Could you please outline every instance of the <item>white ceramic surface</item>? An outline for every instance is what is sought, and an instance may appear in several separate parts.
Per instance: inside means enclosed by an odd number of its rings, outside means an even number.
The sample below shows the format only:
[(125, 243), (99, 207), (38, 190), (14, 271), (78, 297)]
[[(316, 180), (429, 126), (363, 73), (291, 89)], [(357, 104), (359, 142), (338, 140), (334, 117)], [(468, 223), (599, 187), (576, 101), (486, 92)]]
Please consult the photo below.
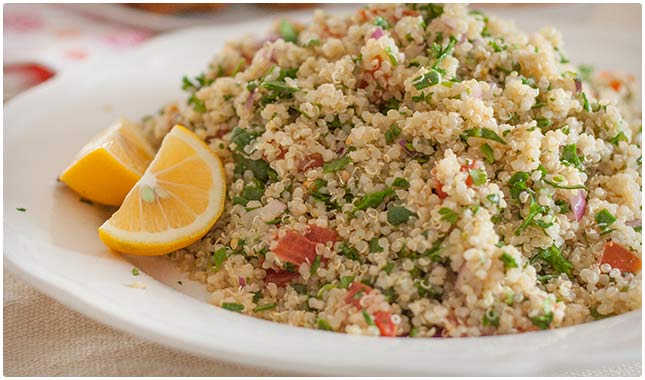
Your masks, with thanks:
[[(270, 20), (231, 25), (224, 29), (208, 28), (189, 30), (158, 38), (129, 53), (90, 63), (74, 72), (68, 72), (5, 104), (4, 112), (4, 264), (38, 289), (83, 314), (117, 328), (153, 341), (208, 357), (306, 374), (385, 375), (452, 375), (551, 374), (578, 369), (616, 365), (641, 358), (641, 311), (569, 328), (507, 336), (451, 339), (392, 339), (359, 337), (291, 327), (248, 317), (214, 307), (204, 302), (207, 296), (201, 286), (184, 279), (165, 258), (130, 258), (109, 252), (99, 241), (96, 229), (109, 214), (109, 210), (81, 203), (78, 197), (56, 182), (56, 176), (85, 142), (120, 116), (136, 119), (159, 108), (162, 103), (181, 98), (180, 81), (183, 74), (198, 74), (223, 42), (250, 31), (264, 32)], [(601, 44), (611, 38), (596, 30), (597, 42)], [(148, 286), (142, 290), (129, 287), (137, 279)], [(144, 272), (136, 279), (130, 272), (134, 264)], [(16, 211), (20, 207), (26, 208), (26, 212)]]

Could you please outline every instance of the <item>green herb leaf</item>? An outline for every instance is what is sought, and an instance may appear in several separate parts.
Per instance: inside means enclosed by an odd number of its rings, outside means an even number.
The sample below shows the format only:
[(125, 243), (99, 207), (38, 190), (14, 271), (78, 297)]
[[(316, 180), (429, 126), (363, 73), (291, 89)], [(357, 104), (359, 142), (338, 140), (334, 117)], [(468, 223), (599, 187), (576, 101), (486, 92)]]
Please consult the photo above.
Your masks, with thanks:
[(353, 213), (359, 210), (365, 210), (368, 208), (376, 208), (389, 196), (394, 195), (394, 190), (391, 188), (387, 188), (387, 189), (366, 194), (366, 195), (357, 202), (352, 212)]
[(487, 180), (487, 176), (486, 172), (480, 169), (472, 169), (468, 172), (472, 180), (474, 185), (479, 186), (485, 184)]
[(519, 267), (513, 256), (505, 252), (500, 256), (500, 260), (502, 260), (504, 264), (505, 269), (507, 270), (511, 268), (515, 268)]
[(333, 331), (332, 327), (331, 326), (327, 321), (321, 318), (319, 318), (317, 323), (318, 329), (329, 331)]
[(226, 246), (221, 248), (213, 252), (211, 257), (210, 259), (210, 263), (215, 266), (215, 270), (219, 271), (221, 268), (224, 262), (227, 260), (228, 256), (227, 250)]
[(386, 30), (390, 28), (388, 21), (381, 16), (376, 16), (378, 17), (375, 17), (373, 24), (380, 27), (384, 30)]
[(15, 209), (18, 211), (21, 212), (26, 212), (26, 208), (20, 207), (19, 207)]
[(493, 131), (489, 129), (485, 128), (474, 128), (470, 129), (464, 131), (464, 135), (467, 137), (474, 137), (486, 139), (494, 141), (506, 146), (506, 142)]
[(439, 214), (441, 215), (441, 219), (442, 221), (446, 221), (451, 224), (455, 224), (459, 218), (459, 214), (451, 209), (449, 208), (444, 207), (439, 210)]
[(585, 93), (584, 92), (580, 95), (582, 95), (583, 101), (583, 109), (587, 112), (591, 112), (592, 110), (589, 102), (587, 97)]
[(387, 144), (391, 144), (392, 143), (399, 137), (401, 133), (401, 130), (396, 124), (392, 124), (389, 129), (385, 132), (385, 136)]
[(297, 43), (298, 33), (294, 25), (286, 20), (281, 20), (279, 26), (279, 33), (282, 38), (287, 42)]
[(584, 170), (582, 163), (577, 153), (577, 148), (576, 144), (571, 144), (563, 147), (561, 158), (561, 162), (567, 165), (572, 166), (580, 170)]
[(269, 303), (271, 304), (260, 305), (253, 309), (253, 312), (262, 312), (266, 311), (271, 310), (277, 307), (277, 304), (275, 303)]
[(310, 275), (312, 275), (312, 276), (317, 273), (317, 271), (320, 266), (321, 260), (321, 256), (317, 254), (314, 260), (310, 269)]
[(548, 329), (553, 319), (553, 314), (552, 312), (548, 312), (541, 316), (534, 317), (530, 318), (533, 324), (543, 330)]
[(609, 140), (610, 143), (616, 146), (618, 145), (620, 141), (629, 142), (629, 141), (625, 134), (621, 131), (617, 134), (617, 135)]
[(488, 309), (484, 314), (482, 321), (483, 326), (491, 326), (498, 327), (499, 325), (499, 316), (496, 311), (495, 309)]
[(418, 215), (404, 207), (400, 206), (394, 206), (389, 209), (387, 213), (387, 219), (390, 224), (397, 226), (408, 221), (410, 217), (415, 216), (413, 217), (418, 217)]
[(339, 283), (338, 288), (345, 289), (347, 289), (351, 284), (354, 280), (355, 277), (353, 276), (342, 276)]
[(360, 261), (361, 257), (360, 256), (358, 250), (354, 247), (343, 242), (344, 243), (341, 243), (339, 248), (340, 250), (340, 254), (352, 260), (361, 262)]
[(348, 154), (346, 154), (340, 158), (331, 161), (323, 164), (323, 172), (327, 173), (331, 173), (336, 172), (342, 169), (350, 163), (352, 162), (352, 161)]
[(480, 146), (480, 151), (484, 156), (487, 163), (491, 164), (495, 162), (494, 153), (493, 149), (491, 148), (489, 144), (485, 143), (484, 144)]
[(365, 309), (362, 310), (362, 314), (364, 318), (364, 319), (369, 326), (374, 326), (374, 323), (371, 317)]
[(600, 234), (603, 235), (612, 231), (614, 231), (609, 229), (610, 226), (617, 221), (617, 218), (606, 209), (603, 209), (597, 213), (594, 217), (597, 225), (600, 229)]
[(441, 74), (434, 68), (429, 71), (413, 79), (413, 85), (417, 90), (421, 90), (430, 86), (436, 85), (441, 82)]
[(225, 302), (223, 303), (222, 304), (222, 308), (223, 308), (230, 311), (237, 312), (242, 312), (244, 309), (244, 305), (236, 303), (231, 303)]
[(135, 267), (133, 268), (132, 268), (131, 272), (133, 276), (138, 276), (140, 273), (139, 269)]
[(370, 253), (374, 253), (383, 252), (383, 248), (381, 247), (379, 243), (379, 239), (375, 237), (376, 238), (372, 238), (369, 242), (369, 251)]
[(408, 189), (410, 185), (408, 181), (405, 179), (401, 177), (397, 177), (392, 183), (391, 187), (396, 187), (401, 188)]
[(536, 120), (537, 122), (537, 126), (541, 129), (547, 128), (548, 127), (552, 125), (552, 121), (550, 119), (546, 118), (537, 118)]
[(509, 179), (508, 184), (510, 188), (510, 193), (512, 198), (519, 201), (519, 195), (524, 191), (532, 192), (532, 191), (526, 182), (530, 177), (529, 173), (521, 171), (516, 173)]
[(543, 260), (549, 264), (557, 273), (566, 273), (571, 279), (572, 275), (571, 270), (573, 269), (573, 265), (562, 255), (561, 249), (553, 245), (551, 247), (544, 249), (539, 249), (538, 252), (537, 257)]

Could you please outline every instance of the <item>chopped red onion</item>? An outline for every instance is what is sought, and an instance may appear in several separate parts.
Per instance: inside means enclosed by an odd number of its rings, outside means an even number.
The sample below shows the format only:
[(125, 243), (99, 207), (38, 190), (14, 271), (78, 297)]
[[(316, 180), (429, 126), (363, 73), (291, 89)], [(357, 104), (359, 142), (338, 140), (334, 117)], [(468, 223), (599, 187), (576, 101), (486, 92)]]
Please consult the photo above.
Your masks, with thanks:
[(346, 148), (341, 146), (336, 152), (338, 155), (342, 155), (345, 149)]
[(381, 27), (377, 27), (373, 33), (371, 34), (371, 38), (376, 39), (378, 39), (384, 35), (384, 33)]
[(579, 190), (578, 194), (569, 199), (571, 209), (572, 209), (576, 221), (580, 221), (584, 215), (586, 211), (586, 194), (584, 190)]
[(634, 219), (636, 220), (626, 222), (625, 224), (630, 227), (638, 227), (642, 226), (642, 219)]
[(411, 150), (407, 147), (408, 142), (404, 139), (400, 139), (398, 142), (399, 144), (405, 152), (409, 155), (413, 157), (415, 156), (416, 152)]
[(582, 88), (582, 84), (580, 78), (575, 77), (577, 78), (574, 79), (575, 87), (575, 91), (574, 95), (578, 95), (581, 92)]
[(249, 112), (251, 112), (253, 108), (255, 98), (257, 93), (257, 89), (254, 89), (250, 94), (245, 103), (245, 110)]
[(245, 278), (241, 277), (238, 277), (239, 286), (243, 287), (246, 286), (246, 282)]

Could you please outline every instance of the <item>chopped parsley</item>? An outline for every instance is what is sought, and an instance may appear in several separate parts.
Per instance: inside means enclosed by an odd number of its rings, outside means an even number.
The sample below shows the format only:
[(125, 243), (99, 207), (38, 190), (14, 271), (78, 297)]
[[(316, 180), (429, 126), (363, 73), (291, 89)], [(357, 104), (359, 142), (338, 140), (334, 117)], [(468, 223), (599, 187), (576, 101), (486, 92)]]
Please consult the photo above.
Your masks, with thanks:
[(470, 177), (472, 180), (474, 185), (479, 186), (480, 186), (486, 183), (487, 177), (487, 176), (486, 172), (480, 169), (470, 169), (469, 172)]
[(390, 25), (386, 19), (381, 16), (377, 16), (374, 20), (373, 24), (380, 27), (384, 30), (390, 29)]
[(593, 66), (587, 65), (580, 65), (578, 68), (580, 74), (581, 80), (589, 82), (592, 74), (594, 70)]
[(537, 125), (540, 129), (543, 129), (548, 127), (552, 125), (552, 123), (551, 119), (547, 118), (542, 118), (542, 117), (536, 119)]
[(598, 227), (600, 228), (600, 235), (604, 235), (614, 230), (608, 228), (617, 221), (617, 218), (606, 209), (603, 209), (597, 213), (594, 218)]
[(399, 188), (408, 189), (410, 185), (408, 181), (405, 179), (401, 177), (397, 177), (392, 183), (391, 187), (397, 187)]
[(26, 208), (20, 207), (19, 207), (15, 209), (18, 211), (21, 212), (26, 212)]
[(505, 269), (507, 270), (511, 268), (515, 268), (519, 267), (514, 257), (509, 254), (505, 252), (500, 256), (500, 259), (504, 264)]
[(266, 311), (271, 310), (277, 307), (277, 304), (275, 303), (269, 303), (271, 304), (260, 305), (253, 309), (253, 312), (262, 312)]
[(544, 315), (530, 318), (531, 321), (534, 325), (543, 330), (548, 329), (553, 319), (553, 313), (551, 312), (546, 312)]
[(345, 289), (347, 289), (351, 284), (354, 280), (355, 277), (353, 276), (342, 276), (340, 279), (338, 286), (338, 288)]
[(577, 148), (576, 144), (571, 144), (563, 147), (562, 152), (561, 158), (561, 162), (566, 165), (575, 167), (579, 170), (584, 170), (580, 158), (577, 153)]
[(354, 247), (343, 242), (339, 245), (340, 250), (340, 254), (352, 260), (356, 261), (360, 261), (360, 256), (358, 250)]
[(359, 210), (365, 210), (368, 208), (376, 208), (389, 196), (394, 195), (394, 190), (391, 188), (387, 188), (387, 189), (366, 194), (366, 195), (357, 202), (352, 212), (353, 213)]
[(441, 74), (434, 68), (429, 71), (417, 77), (413, 81), (413, 85), (417, 90), (421, 90), (426, 88), (437, 84), (441, 82)]
[(441, 220), (447, 222), (451, 224), (455, 224), (457, 221), (459, 216), (458, 213), (449, 208), (444, 207), (439, 210), (439, 214), (441, 215)]
[(401, 130), (396, 124), (392, 124), (389, 129), (385, 132), (385, 138), (387, 143), (390, 144), (394, 142), (400, 135), (401, 134)]
[(340, 208), (337, 202), (331, 200), (331, 196), (327, 190), (325, 189), (327, 185), (327, 181), (320, 179), (315, 179), (313, 188), (310, 192), (310, 194), (315, 200), (323, 202), (325, 204), (327, 211), (335, 210)]
[(389, 223), (395, 226), (399, 226), (399, 225), (408, 221), (410, 217), (418, 217), (417, 214), (402, 206), (394, 206), (389, 209), (387, 213), (387, 219)]
[(262, 133), (251, 132), (246, 129), (238, 127), (235, 127), (232, 132), (231, 137), (231, 141), (236, 145), (236, 149), (241, 152), (244, 152), (244, 148)]
[(592, 110), (590, 104), (586, 95), (583, 91), (581, 95), (583, 99), (583, 109), (587, 112), (591, 112)]
[(333, 173), (338, 171), (342, 169), (352, 162), (351, 157), (350, 159), (349, 154), (345, 154), (345, 155), (339, 158), (323, 164), (323, 172), (328, 173)]
[(317, 254), (314, 260), (310, 269), (310, 275), (312, 275), (316, 274), (321, 262), (321, 256)]
[(621, 131), (617, 134), (617, 135), (609, 140), (609, 142), (613, 145), (617, 146), (618, 145), (620, 141), (629, 142), (629, 141), (625, 134)]
[(369, 242), (369, 251), (370, 253), (374, 253), (383, 252), (383, 248), (381, 247), (379, 243), (379, 239), (375, 237), (376, 238), (372, 238)]
[(374, 326), (374, 323), (371, 317), (365, 309), (363, 309), (362, 312), (363, 317), (366, 322), (369, 326)]
[(484, 144), (480, 146), (480, 151), (483, 155), (487, 163), (491, 164), (495, 162), (494, 153), (493, 149), (486, 143), (484, 143)]
[(561, 249), (554, 245), (553, 245), (545, 249), (539, 249), (536, 258), (542, 259), (547, 263), (558, 273), (563, 273), (567, 274), (570, 279), (572, 276), (571, 270), (573, 269), (573, 265), (562, 255)]
[(297, 43), (298, 33), (294, 25), (290, 22), (286, 20), (281, 20), (279, 26), (279, 33), (282, 38), (287, 42)]
[(488, 309), (484, 314), (482, 321), (483, 326), (491, 326), (498, 327), (499, 325), (499, 316), (496, 311), (495, 309)]
[(329, 331), (333, 331), (333, 330), (330, 324), (325, 319), (319, 318), (317, 323), (318, 329)]
[(222, 304), (222, 308), (223, 308), (230, 311), (237, 312), (242, 312), (244, 309), (244, 305), (236, 303), (233, 303), (225, 302), (223, 303)]
[(506, 146), (506, 142), (498, 135), (493, 131), (489, 129), (485, 128), (475, 128), (469, 129), (464, 131), (465, 140), (470, 137), (474, 137), (491, 140), (499, 143)]
[(228, 256), (227, 247), (223, 247), (213, 252), (210, 258), (210, 263), (213, 265), (215, 270), (218, 271), (220, 270), (224, 262), (227, 260)]
[(132, 267), (131, 274), (134, 276), (138, 276), (140, 273), (139, 269), (135, 267), (133, 269)]

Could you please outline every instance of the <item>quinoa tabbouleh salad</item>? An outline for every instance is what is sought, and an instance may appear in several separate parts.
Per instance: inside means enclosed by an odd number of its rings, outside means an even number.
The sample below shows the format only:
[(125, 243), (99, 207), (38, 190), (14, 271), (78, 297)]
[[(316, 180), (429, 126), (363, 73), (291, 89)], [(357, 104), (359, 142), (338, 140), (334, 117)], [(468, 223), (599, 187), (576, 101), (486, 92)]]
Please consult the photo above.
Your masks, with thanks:
[(505, 334), (568, 326), (624, 313), (641, 307), (641, 112), (633, 107), (633, 78), (624, 74), (596, 71), (569, 62), (560, 33), (549, 27), (527, 36), (511, 24), (460, 4), (370, 5), (345, 18), (316, 11), (309, 26), (282, 20), (267, 39), (247, 38), (227, 44), (199, 77), (182, 79), (188, 102), (168, 105), (157, 115), (145, 118), (140, 126), (156, 147), (174, 124), (184, 125), (207, 143), (223, 162), (228, 187), (224, 212), (212, 230), (196, 243), (169, 254), (178, 267), (209, 287), (211, 303), (233, 311), (291, 325), (365, 335), (425, 337), (451, 337)]

